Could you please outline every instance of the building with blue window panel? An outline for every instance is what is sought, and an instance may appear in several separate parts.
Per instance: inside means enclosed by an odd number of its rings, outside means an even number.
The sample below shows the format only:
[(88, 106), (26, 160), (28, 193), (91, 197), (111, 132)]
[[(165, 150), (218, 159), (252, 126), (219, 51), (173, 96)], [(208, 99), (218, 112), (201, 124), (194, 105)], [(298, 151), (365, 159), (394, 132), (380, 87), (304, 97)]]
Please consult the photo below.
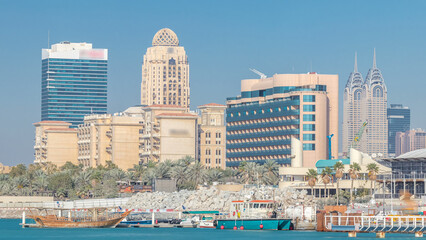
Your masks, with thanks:
[(391, 104), (391, 107), (387, 109), (388, 131), (388, 153), (390, 157), (395, 156), (396, 152), (396, 132), (405, 132), (410, 130), (410, 109), (402, 104)]
[(227, 109), (226, 118), (227, 124), (226, 167), (238, 167), (241, 162), (254, 162), (262, 164), (269, 159), (274, 160), (282, 166), (289, 166), (291, 162), (291, 139), (295, 138), (301, 140), (303, 148), (302, 167), (314, 167), (317, 160), (326, 158), (328, 154), (327, 135), (334, 134), (332, 145), (332, 155), (337, 157), (338, 149), (338, 75), (325, 75), (313, 73), (306, 74), (277, 74), (269, 78), (242, 80), (241, 95), (237, 97), (231, 97), (227, 99)]
[(94, 114), (105, 114), (107, 111), (107, 73), (108, 49), (92, 49), (92, 43), (78, 43), (63, 42), (52, 45), (50, 49), (42, 49), (42, 88), (41, 121), (63, 121), (71, 123), (73, 128), (83, 123), (83, 119), (85, 115)]

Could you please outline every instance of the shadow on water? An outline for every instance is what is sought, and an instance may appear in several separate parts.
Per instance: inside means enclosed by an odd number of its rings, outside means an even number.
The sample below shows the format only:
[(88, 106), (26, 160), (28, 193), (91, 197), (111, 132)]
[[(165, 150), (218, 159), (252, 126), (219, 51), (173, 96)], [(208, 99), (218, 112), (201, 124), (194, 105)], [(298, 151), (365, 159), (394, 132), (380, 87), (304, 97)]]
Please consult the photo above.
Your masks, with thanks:
[[(308, 239), (347, 239), (347, 233), (320, 233), (313, 231), (264, 231), (230, 230), (202, 229), (188, 229), (166, 228), (162, 229), (140, 228), (95, 229), (49, 229), (27, 228), (23, 229), (19, 224), (22, 220), (18, 219), (0, 219), (0, 239), (44, 239), (42, 240), (57, 239), (65, 240), (72, 239), (103, 239), (101, 240), (124, 239), (134, 240), (145, 239), (153, 240), (157, 239), (161, 240), (170, 239), (176, 240), (201, 239), (268, 239), (274, 240), (281, 239), (295, 239), (299, 240)], [(415, 234), (387, 234), (385, 238), (398, 239), (413, 239)], [(376, 239), (373, 233), (363, 233), (358, 235), (356, 239)]]

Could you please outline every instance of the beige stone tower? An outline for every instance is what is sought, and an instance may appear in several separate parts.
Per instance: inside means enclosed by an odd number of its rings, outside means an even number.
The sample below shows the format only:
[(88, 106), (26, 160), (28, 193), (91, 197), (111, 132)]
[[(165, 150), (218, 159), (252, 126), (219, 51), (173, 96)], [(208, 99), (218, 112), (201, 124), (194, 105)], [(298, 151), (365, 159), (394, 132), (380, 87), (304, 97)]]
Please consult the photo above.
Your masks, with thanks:
[(163, 104), (172, 105), (176, 105), (189, 108), (190, 102), (189, 71), (189, 67), (186, 53), (183, 46), (179, 46), (179, 41), (176, 34), (171, 30), (167, 28), (163, 28), (156, 33), (153, 39), (152, 46), (148, 48), (143, 60), (142, 69), (141, 98), (141, 104), (144, 105)]

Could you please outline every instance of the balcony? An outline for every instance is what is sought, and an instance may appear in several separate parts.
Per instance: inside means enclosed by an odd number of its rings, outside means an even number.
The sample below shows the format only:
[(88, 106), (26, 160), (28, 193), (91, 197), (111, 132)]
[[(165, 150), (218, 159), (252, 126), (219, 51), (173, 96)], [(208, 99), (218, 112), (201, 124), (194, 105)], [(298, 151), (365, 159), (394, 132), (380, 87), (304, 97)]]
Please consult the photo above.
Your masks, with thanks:
[(109, 130), (107, 131), (106, 132), (106, 136), (110, 138), (112, 138), (112, 132), (113, 131)]
[(106, 152), (111, 153), (112, 153), (112, 146), (108, 146), (107, 148), (106, 146)]
[(157, 122), (156, 124), (153, 124), (153, 128), (154, 130), (159, 131), (160, 130), (160, 126)]

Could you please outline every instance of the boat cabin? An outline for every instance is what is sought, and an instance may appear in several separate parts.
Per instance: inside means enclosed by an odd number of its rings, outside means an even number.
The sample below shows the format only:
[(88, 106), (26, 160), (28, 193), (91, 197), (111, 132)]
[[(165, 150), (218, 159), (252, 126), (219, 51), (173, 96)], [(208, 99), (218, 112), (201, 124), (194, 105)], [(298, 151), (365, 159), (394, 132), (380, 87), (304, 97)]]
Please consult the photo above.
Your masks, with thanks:
[(276, 218), (276, 210), (278, 206), (278, 202), (271, 200), (257, 200), (245, 201), (239, 200), (241, 201), (232, 201), (230, 209), (230, 217), (235, 219), (240, 218)]

